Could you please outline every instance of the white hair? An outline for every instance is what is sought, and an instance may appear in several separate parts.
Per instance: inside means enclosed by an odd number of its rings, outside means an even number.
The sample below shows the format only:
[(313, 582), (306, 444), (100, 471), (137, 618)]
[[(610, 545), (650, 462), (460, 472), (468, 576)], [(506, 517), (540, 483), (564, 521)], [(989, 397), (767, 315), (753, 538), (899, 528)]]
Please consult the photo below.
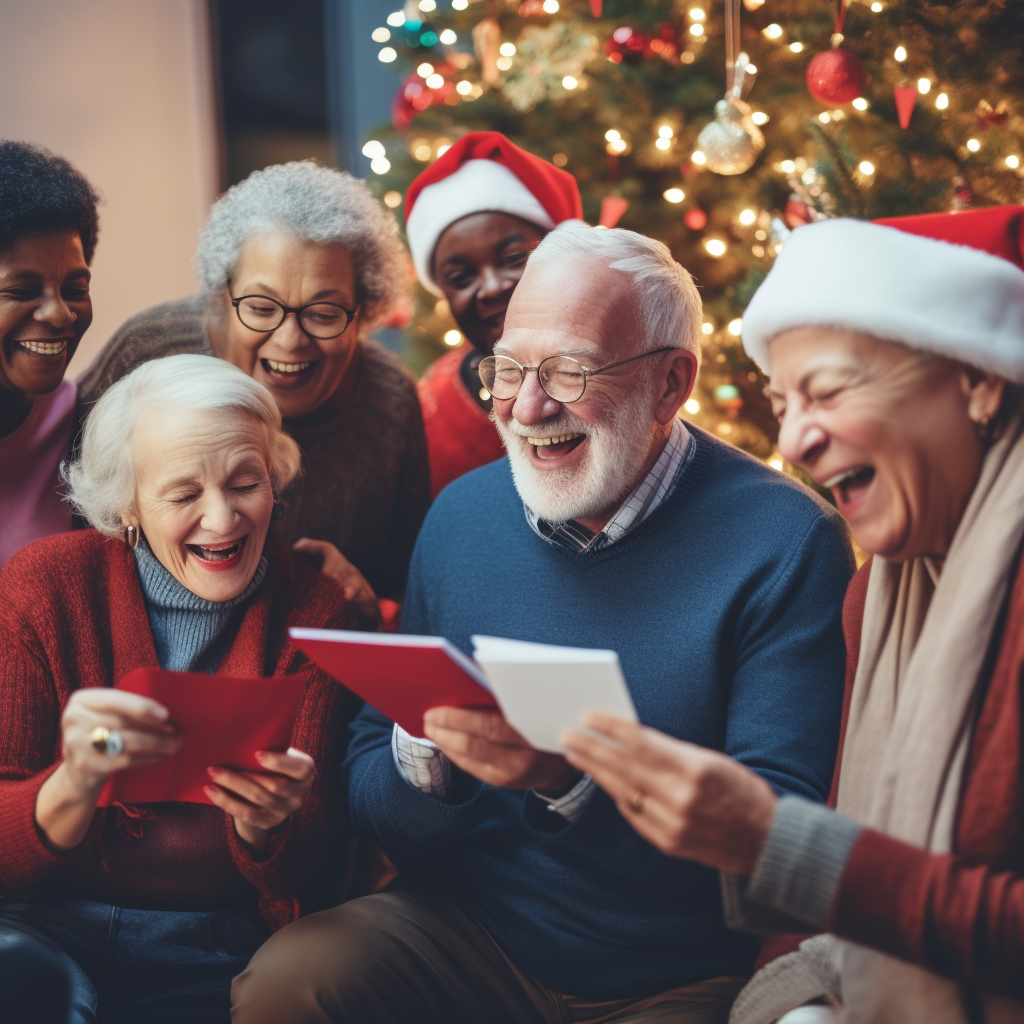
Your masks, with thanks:
[(529, 257), (529, 266), (562, 264), (575, 259), (597, 259), (605, 262), (609, 268), (631, 274), (638, 295), (639, 309), (644, 327), (644, 338), (639, 351), (649, 351), (668, 345), (689, 350), (700, 363), (700, 329), (702, 318), (702, 303), (690, 273), (674, 260), (668, 247), (661, 242), (630, 230), (593, 228), (580, 221), (565, 221), (546, 235)]
[(297, 161), (259, 169), (231, 188), (215, 202), (200, 237), (195, 263), (198, 280), (209, 298), (215, 297), (226, 285), (235, 269), (243, 242), (257, 234), (283, 230), (307, 241), (332, 243), (345, 247), (351, 254), (364, 327), (370, 328), (384, 321), (407, 287), (407, 258), (401, 244), (395, 218), (375, 200), (366, 184), (345, 172), (316, 165), (313, 161)]
[(268, 470), (274, 494), (278, 496), (300, 471), (301, 457), (298, 445), (283, 429), (280, 411), (268, 390), (232, 364), (214, 357), (194, 354), (179, 354), (146, 362), (109, 388), (92, 409), (86, 421), (79, 456), (63, 471), (69, 492), (66, 499), (95, 529), (109, 536), (118, 536), (123, 532), (122, 513), (134, 507), (136, 481), (132, 436), (141, 414), (150, 409), (168, 407), (195, 412), (232, 411), (255, 418), (266, 431)]

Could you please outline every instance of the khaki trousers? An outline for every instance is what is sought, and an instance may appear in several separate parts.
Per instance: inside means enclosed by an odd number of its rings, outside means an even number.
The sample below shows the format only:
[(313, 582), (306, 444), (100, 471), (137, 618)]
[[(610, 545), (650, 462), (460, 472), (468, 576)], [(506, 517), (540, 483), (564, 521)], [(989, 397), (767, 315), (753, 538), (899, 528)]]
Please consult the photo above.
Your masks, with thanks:
[(731, 1004), (747, 979), (722, 976), (639, 999), (591, 1001), (554, 992), (518, 970), (474, 917), (450, 899), (428, 889), (374, 894), (299, 920), (270, 937), (232, 987), (233, 1024), (573, 1024), (643, 1024), (650, 1021), (677, 1024), (726, 1024)]

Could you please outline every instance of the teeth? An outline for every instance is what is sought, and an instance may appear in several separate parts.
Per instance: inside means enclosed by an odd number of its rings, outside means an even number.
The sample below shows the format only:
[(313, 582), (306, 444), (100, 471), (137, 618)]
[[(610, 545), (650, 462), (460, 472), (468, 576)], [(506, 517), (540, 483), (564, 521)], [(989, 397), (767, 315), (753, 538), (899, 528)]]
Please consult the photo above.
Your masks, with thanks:
[(67, 341), (48, 342), (34, 341), (20, 341), (18, 344), (23, 348), (36, 354), (47, 355), (57, 355), (65, 351), (67, 346)]
[(862, 472), (869, 467), (859, 466), (842, 472), (824, 482), (823, 487), (830, 489), (835, 488), (840, 486)]
[(266, 361), (269, 368), (274, 372), (285, 374), (297, 374), (302, 372), (307, 369), (312, 365), (311, 361), (299, 363), (286, 363), (268, 359)]
[(239, 550), (241, 545), (241, 540), (230, 547), (226, 548), (211, 549), (200, 545), (195, 545), (194, 548), (204, 560), (211, 561), (217, 561), (226, 560), (234, 556)]
[(554, 444), (564, 443), (582, 435), (577, 433), (569, 433), (569, 434), (549, 436), (550, 437), (527, 437), (528, 443), (534, 446), (546, 446)]

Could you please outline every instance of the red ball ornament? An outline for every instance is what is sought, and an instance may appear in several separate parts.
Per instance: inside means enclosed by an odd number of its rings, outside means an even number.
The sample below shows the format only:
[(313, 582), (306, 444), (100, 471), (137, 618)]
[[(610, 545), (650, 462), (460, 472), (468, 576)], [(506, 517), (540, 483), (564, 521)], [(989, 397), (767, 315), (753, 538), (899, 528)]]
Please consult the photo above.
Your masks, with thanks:
[(694, 231), (701, 231), (707, 226), (708, 220), (708, 215), (701, 207), (693, 207), (685, 213), (683, 220), (686, 227)]
[(831, 106), (839, 106), (849, 103), (863, 92), (865, 81), (865, 71), (859, 58), (851, 51), (842, 46), (816, 55), (809, 63), (806, 75), (806, 82), (810, 94), (821, 103)]

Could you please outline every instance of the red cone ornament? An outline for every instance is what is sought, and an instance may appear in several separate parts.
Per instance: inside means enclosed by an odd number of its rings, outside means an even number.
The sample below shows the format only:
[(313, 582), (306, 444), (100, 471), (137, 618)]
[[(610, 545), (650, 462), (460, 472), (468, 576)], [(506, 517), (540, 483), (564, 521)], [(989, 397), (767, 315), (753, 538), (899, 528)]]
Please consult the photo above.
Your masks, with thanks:
[(616, 196), (606, 196), (602, 198), (599, 219), (599, 227), (611, 228), (615, 226), (629, 207), (629, 203), (626, 199)]
[(820, 102), (828, 106), (839, 106), (849, 103), (863, 92), (865, 81), (865, 72), (860, 59), (851, 51), (842, 46), (819, 54), (812, 59), (807, 68), (806, 81), (810, 94)]
[(894, 86), (894, 98), (900, 125), (902, 129), (908, 128), (916, 100), (917, 90), (910, 86)]

